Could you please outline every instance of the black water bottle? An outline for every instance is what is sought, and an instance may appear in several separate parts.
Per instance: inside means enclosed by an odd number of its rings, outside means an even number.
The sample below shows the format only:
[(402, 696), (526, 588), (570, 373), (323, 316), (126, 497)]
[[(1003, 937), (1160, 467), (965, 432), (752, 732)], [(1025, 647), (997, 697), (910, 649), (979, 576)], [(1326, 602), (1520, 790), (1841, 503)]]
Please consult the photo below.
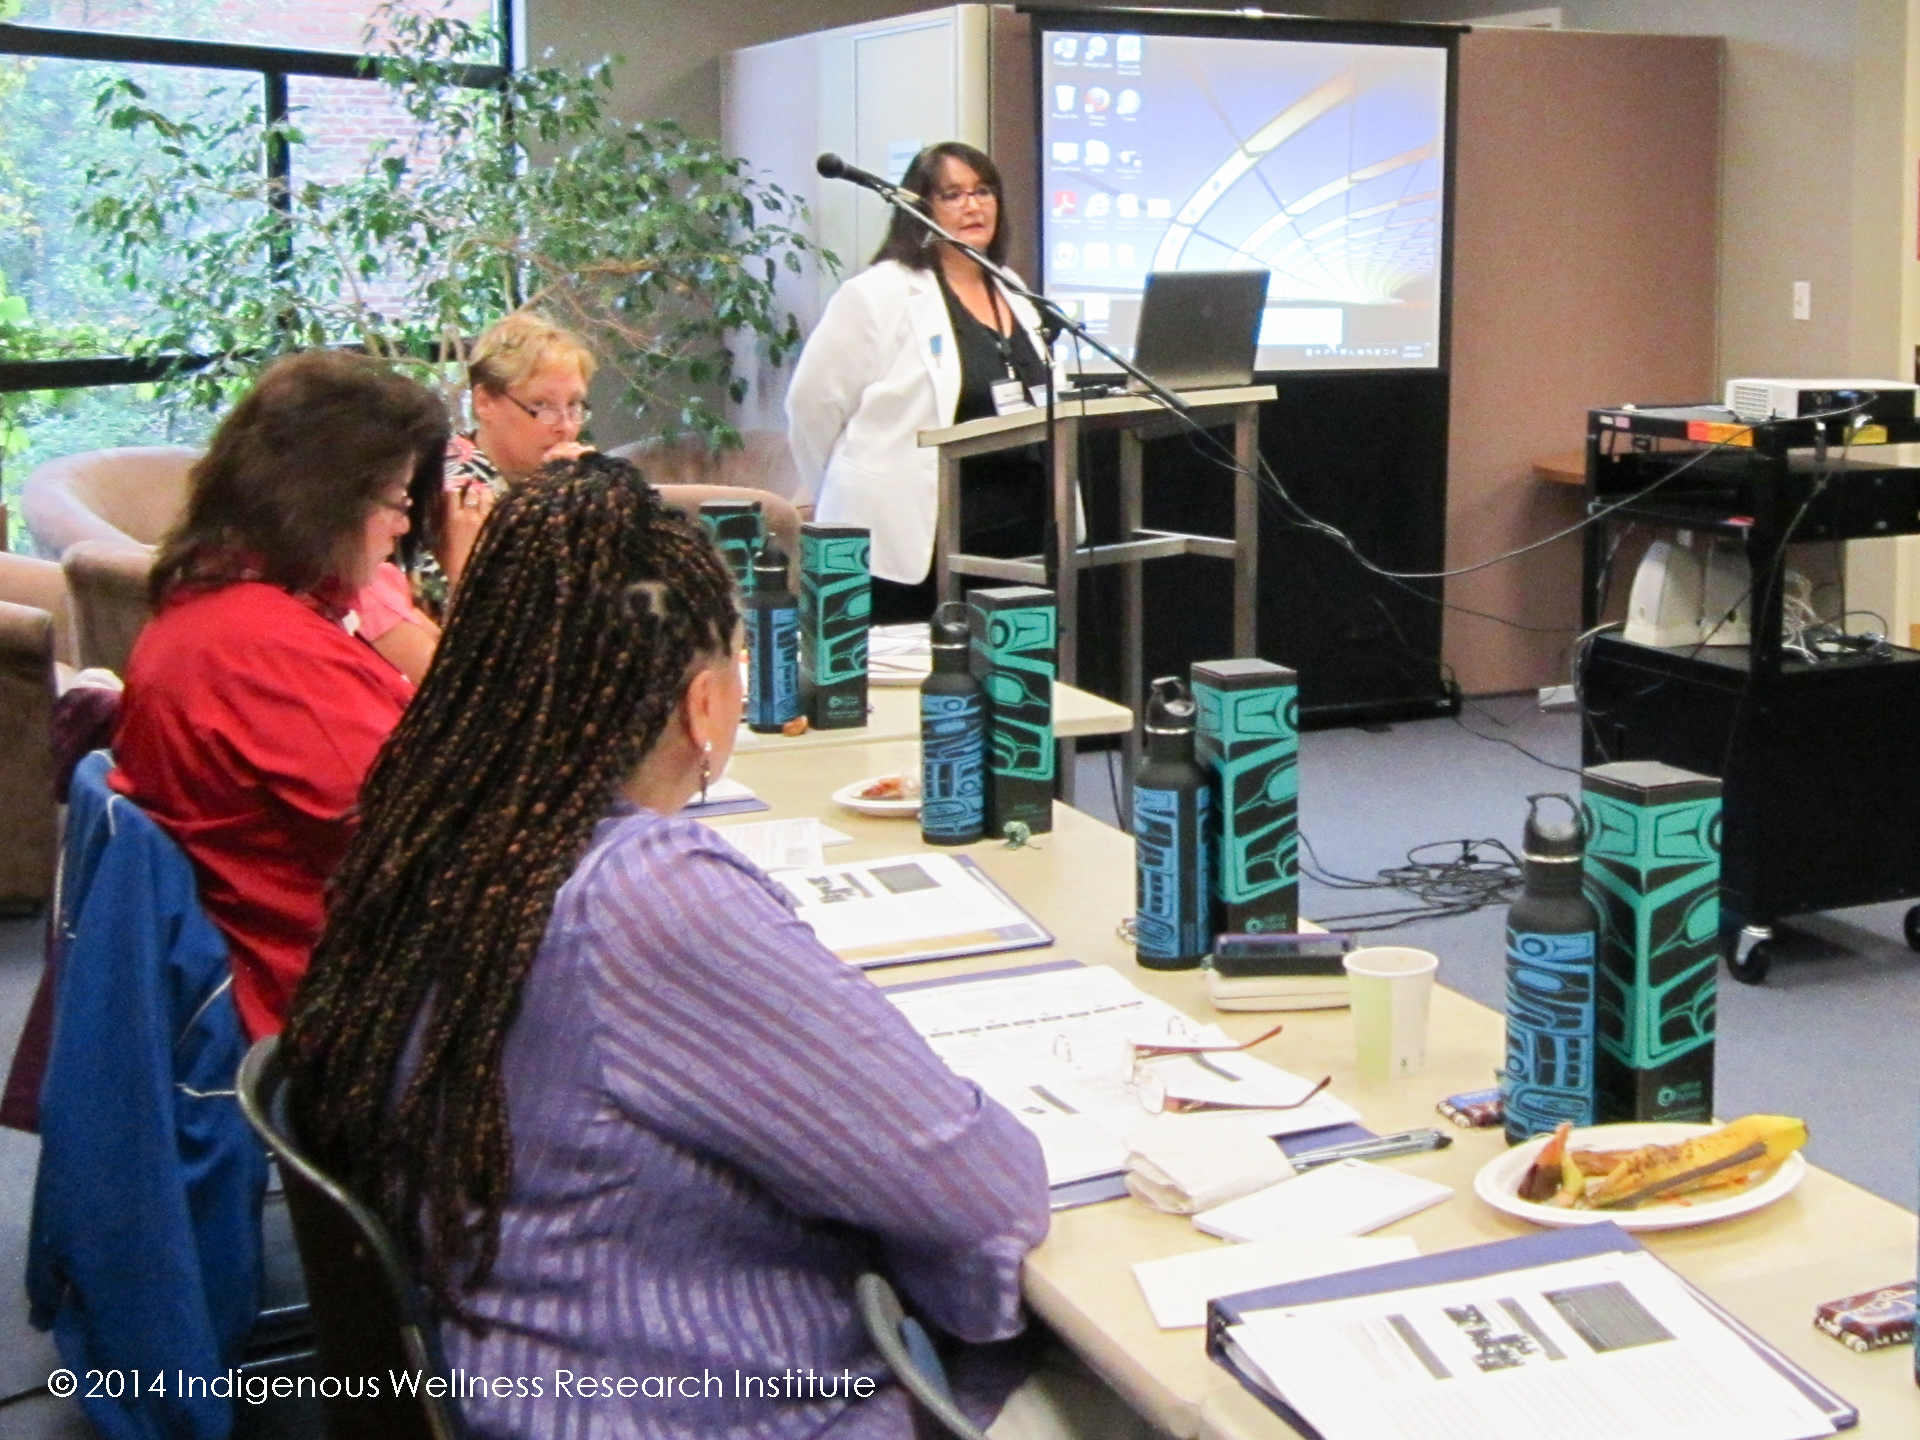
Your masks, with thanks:
[(799, 613), (797, 599), (789, 587), (788, 558), (778, 546), (769, 542), (756, 554), (752, 568), (752, 586), (744, 598), (749, 653), (747, 711), (748, 728), (758, 733), (777, 733), (802, 713), (799, 680)]
[(985, 767), (988, 712), (984, 688), (969, 671), (970, 637), (965, 605), (948, 601), (936, 610), (930, 628), (932, 670), (920, 689), (922, 780), (920, 820), (923, 842), (936, 845), (963, 845), (980, 840), (985, 832)]
[[(1583, 891), (1584, 834), (1580, 807), (1569, 795), (1544, 793), (1530, 796), (1523, 846), (1524, 893), (1510, 906), (1506, 936), (1507, 996), (1507, 1053), (1501, 1080), (1506, 1135), (1510, 1144), (1553, 1129), (1563, 1120), (1578, 1126), (1595, 1124), (1597, 1037), (1597, 913)], [(1567, 813), (1542, 813), (1542, 802), (1557, 802)]]
[(1132, 794), (1133, 828), (1136, 841), (1135, 956), (1143, 967), (1166, 970), (1197, 968), (1210, 948), (1210, 786), (1194, 759), (1195, 704), (1184, 682), (1176, 676), (1154, 679), (1144, 721), (1147, 756), (1135, 776)]

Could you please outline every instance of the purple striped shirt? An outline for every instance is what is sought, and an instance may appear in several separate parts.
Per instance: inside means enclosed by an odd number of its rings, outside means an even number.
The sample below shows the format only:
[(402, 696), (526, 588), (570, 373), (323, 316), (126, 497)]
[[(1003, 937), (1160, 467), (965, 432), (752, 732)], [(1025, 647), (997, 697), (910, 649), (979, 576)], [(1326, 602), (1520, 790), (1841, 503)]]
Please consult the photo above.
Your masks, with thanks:
[[(968, 1342), (998, 1341), (1021, 1330), (1020, 1260), (1048, 1230), (1047, 1186), (1038, 1144), (1006, 1111), (948, 1070), (869, 980), (824, 949), (757, 868), (700, 823), (630, 809), (603, 822), (586, 857), (561, 891), (505, 1050), (505, 1080), (514, 1145), (514, 1172), (495, 1268), (470, 1303), (492, 1326), (482, 1339), (451, 1323), (442, 1330), (468, 1422), (482, 1436), (860, 1440), (911, 1435), (908, 1406), (865, 1339), (851, 1283), (863, 1268), (881, 1268), (922, 1316)], [(994, 1413), (1019, 1371), (989, 1349), (955, 1366), (955, 1388), (983, 1418)]]

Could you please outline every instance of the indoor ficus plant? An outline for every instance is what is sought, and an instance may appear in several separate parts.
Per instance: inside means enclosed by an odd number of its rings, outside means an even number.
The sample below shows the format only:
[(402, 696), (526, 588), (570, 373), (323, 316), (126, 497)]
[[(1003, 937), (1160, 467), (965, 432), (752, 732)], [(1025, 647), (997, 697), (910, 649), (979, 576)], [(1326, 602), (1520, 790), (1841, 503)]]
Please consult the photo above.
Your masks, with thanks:
[(95, 104), (112, 128), (149, 134), (138, 160), (95, 165), (84, 222), (100, 240), (104, 262), (119, 283), (144, 289), (158, 308), (136, 344), (138, 353), (191, 357), (166, 382), (212, 404), (275, 352), (318, 345), (355, 344), (458, 384), (472, 337), (509, 311), (530, 306), (586, 337), (649, 432), (694, 429), (723, 444), (732, 437), (724, 404), (745, 394), (733, 347), (756, 342), (777, 365), (799, 346), (798, 322), (776, 303), (775, 275), (810, 248), (799, 201), (711, 143), (667, 121), (626, 122), (610, 110), (617, 60), (496, 70), (491, 34), (452, 16), (389, 4), (369, 24), (370, 70), (409, 138), (382, 141), (344, 178), (303, 177), (301, 109), (274, 121), (259, 104), (215, 93), (192, 114), (168, 113), (125, 77), (102, 86)]

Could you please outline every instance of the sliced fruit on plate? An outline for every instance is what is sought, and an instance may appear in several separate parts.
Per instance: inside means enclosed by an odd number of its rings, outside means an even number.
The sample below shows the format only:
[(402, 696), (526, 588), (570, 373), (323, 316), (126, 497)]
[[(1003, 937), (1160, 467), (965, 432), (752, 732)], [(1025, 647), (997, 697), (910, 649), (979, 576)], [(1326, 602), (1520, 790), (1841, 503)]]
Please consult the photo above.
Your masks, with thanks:
[(1771, 1171), (1807, 1142), (1806, 1123), (1794, 1117), (1752, 1115), (1730, 1123), (1716, 1130), (1673, 1145), (1651, 1145), (1627, 1154), (1614, 1168), (1588, 1184), (1581, 1208), (1606, 1209), (1629, 1208), (1657, 1199), (1672, 1199), (1710, 1186), (1719, 1187)]

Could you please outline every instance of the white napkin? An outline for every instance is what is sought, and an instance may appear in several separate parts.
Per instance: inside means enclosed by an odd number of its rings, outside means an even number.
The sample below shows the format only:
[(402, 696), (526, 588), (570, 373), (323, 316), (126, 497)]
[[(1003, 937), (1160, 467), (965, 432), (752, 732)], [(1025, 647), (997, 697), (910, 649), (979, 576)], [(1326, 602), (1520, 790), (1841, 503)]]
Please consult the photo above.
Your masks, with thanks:
[(1295, 1172), (1284, 1154), (1258, 1123), (1231, 1113), (1180, 1115), (1162, 1114), (1143, 1124), (1127, 1137), (1129, 1151), (1124, 1179), (1129, 1191), (1156, 1209), (1173, 1214), (1194, 1214), (1290, 1178)]

